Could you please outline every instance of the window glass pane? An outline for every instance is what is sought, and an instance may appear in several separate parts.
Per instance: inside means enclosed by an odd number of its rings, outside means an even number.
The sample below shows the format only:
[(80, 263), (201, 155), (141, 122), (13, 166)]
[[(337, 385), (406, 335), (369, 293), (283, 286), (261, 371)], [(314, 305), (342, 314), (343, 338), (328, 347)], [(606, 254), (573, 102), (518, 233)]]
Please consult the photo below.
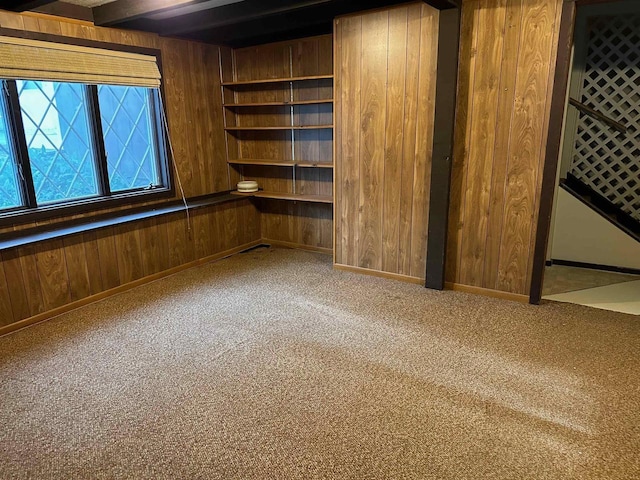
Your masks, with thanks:
[(90, 134), (85, 87), (79, 84), (32, 81), (18, 81), (17, 86), (36, 195), (38, 204), (74, 199), (95, 195), (99, 192)]
[(18, 181), (16, 165), (14, 158), (8, 125), (9, 123), (4, 102), (0, 102), (0, 209), (18, 207), (22, 204)]
[(150, 96), (150, 90), (146, 88), (100, 85), (98, 91), (101, 117), (108, 167), (110, 185), (112, 192), (160, 185), (156, 148), (153, 133), (152, 111)]

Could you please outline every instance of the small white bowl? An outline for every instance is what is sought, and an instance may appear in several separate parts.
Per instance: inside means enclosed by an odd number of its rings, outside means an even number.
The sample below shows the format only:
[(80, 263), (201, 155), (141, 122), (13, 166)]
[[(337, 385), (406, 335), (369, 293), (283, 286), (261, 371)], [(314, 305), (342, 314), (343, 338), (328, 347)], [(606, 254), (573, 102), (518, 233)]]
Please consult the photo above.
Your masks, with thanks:
[(257, 192), (259, 188), (257, 182), (255, 181), (242, 181), (237, 183), (237, 190), (238, 192), (247, 193)]

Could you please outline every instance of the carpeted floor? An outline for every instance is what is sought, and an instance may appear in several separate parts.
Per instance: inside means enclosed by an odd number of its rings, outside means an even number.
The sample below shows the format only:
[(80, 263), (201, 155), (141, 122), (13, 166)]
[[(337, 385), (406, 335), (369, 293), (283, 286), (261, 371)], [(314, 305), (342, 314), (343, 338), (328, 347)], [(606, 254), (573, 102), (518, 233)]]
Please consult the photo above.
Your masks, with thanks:
[(222, 479), (640, 479), (640, 318), (568, 304), (550, 303), (536, 307), (456, 293), (428, 291), (418, 286), (331, 270), (330, 257), (291, 250), (261, 249), (173, 276), (0, 339), (0, 478), (67, 479), (114, 478)]

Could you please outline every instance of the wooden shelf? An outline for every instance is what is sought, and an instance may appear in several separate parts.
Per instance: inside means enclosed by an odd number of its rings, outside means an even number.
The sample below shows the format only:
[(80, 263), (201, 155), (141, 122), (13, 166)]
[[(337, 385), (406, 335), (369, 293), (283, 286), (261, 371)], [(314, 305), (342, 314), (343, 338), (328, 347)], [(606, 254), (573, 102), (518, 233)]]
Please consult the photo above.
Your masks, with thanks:
[(335, 100), (331, 99), (321, 99), (319, 100), (291, 101), (292, 102), (267, 102), (245, 103), (233, 103), (225, 104), (224, 107), (259, 107), (282, 106), (287, 106), (310, 105), (331, 104)]
[(302, 130), (311, 130), (332, 129), (335, 127), (332, 125), (314, 125), (312, 126), (285, 126), (263, 127), (226, 127), (224, 131), (265, 131)]
[(238, 165), (263, 166), (274, 166), (291, 167), (296, 166), (302, 168), (333, 168), (333, 164), (329, 162), (297, 161), (258, 159), (233, 159), (228, 161), (229, 164)]
[(300, 162), (296, 162), (296, 166), (302, 168), (323, 168), (332, 169), (333, 167), (333, 163), (312, 162), (306, 161), (298, 161)]
[(287, 193), (271, 192), (260, 191), (249, 193), (245, 193), (234, 191), (231, 194), (241, 196), (262, 198), (273, 199), (308, 202), (313, 203), (319, 203), (332, 204), (334, 199), (330, 196), (310, 195)]
[(292, 167), (296, 164), (292, 161), (267, 160), (251, 159), (233, 159), (228, 161), (229, 164), (240, 165), (263, 166), (275, 166)]
[(294, 82), (307, 81), (318, 80), (333, 79), (333, 75), (319, 75), (315, 76), (311, 76), (291, 77), (268, 79), (234, 82), (223, 82), (221, 86), (240, 86), (257, 85), (266, 84), (281, 83)]

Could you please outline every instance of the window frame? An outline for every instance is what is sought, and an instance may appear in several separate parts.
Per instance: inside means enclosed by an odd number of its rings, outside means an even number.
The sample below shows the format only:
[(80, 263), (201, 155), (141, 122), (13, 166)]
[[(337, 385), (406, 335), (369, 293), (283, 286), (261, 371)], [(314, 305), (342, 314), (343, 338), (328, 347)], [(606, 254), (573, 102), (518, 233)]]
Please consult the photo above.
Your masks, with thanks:
[[(83, 84), (86, 94), (90, 133), (94, 155), (96, 178), (98, 185), (98, 195), (37, 206), (35, 191), (20, 107), (16, 80), (2, 80), (7, 87), (7, 92), (2, 91), (2, 101), (6, 101), (6, 106), (19, 180), (20, 192), (24, 201), (23, 206), (4, 209), (0, 211), (0, 228), (23, 223), (73, 215), (95, 213), (102, 210), (175, 197), (174, 166), (164, 122), (166, 114), (162, 100), (164, 96), (164, 81), (158, 90), (149, 89), (153, 140), (158, 154), (156, 159), (159, 177), (164, 186), (152, 189), (136, 189), (112, 193), (110, 189), (108, 169), (100, 111), (97, 86)], [(161, 74), (163, 73), (161, 52), (157, 49), (117, 44), (4, 28), (0, 28), (0, 35), (128, 52), (154, 56)]]

